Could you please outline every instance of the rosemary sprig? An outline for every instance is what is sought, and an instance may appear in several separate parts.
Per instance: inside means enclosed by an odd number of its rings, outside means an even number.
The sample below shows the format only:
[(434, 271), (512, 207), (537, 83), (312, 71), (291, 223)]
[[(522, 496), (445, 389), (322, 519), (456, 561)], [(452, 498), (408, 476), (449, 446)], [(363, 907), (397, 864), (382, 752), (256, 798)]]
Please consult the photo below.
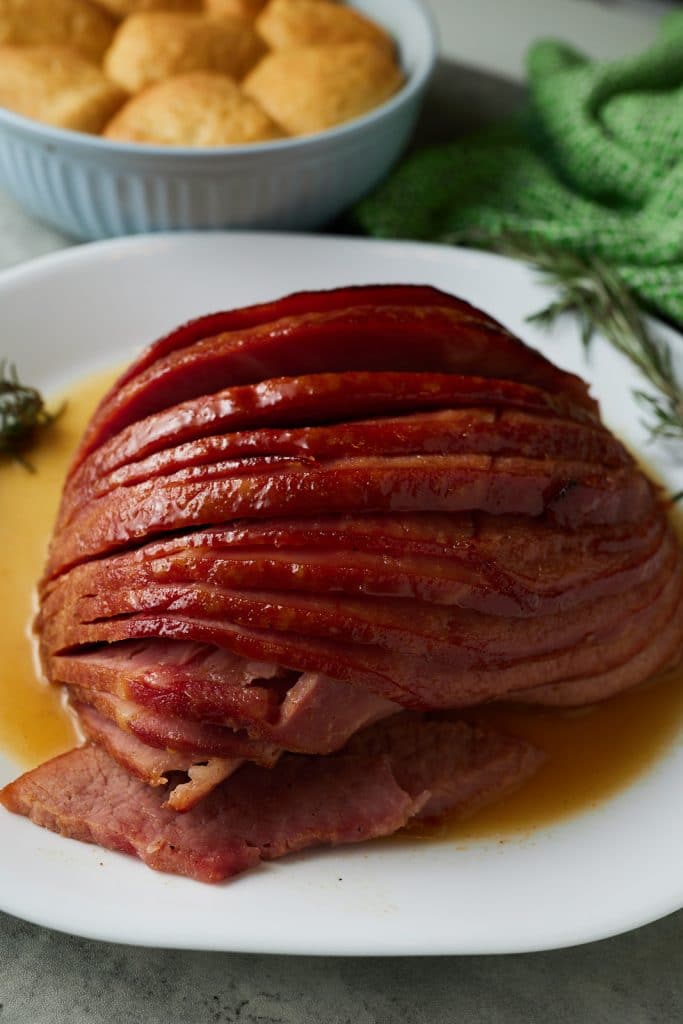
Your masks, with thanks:
[(579, 317), (582, 342), (587, 349), (596, 330), (600, 330), (613, 346), (629, 358), (658, 393), (654, 394), (639, 390), (634, 391), (634, 396), (647, 416), (645, 423), (652, 439), (659, 437), (683, 440), (683, 387), (675, 372), (671, 347), (660, 337), (655, 337), (648, 329), (632, 296), (611, 268), (595, 257), (584, 257), (571, 253), (556, 253), (553, 260), (552, 250), (545, 250), (542, 262), (534, 260), (548, 282), (559, 289), (558, 297), (547, 307), (531, 317), (532, 321), (550, 324), (562, 313), (573, 312)]
[(652, 439), (659, 438), (683, 440), (683, 385), (674, 368), (672, 350), (663, 338), (654, 336), (648, 329), (635, 301), (615, 272), (600, 259), (563, 250), (539, 241), (508, 234), (496, 237), (462, 236), (456, 240), (490, 249), (529, 262), (541, 271), (543, 279), (557, 290), (557, 297), (544, 309), (529, 317), (530, 321), (551, 325), (561, 314), (572, 313), (578, 317), (583, 345), (588, 348), (595, 332), (599, 331), (638, 368), (656, 392), (637, 390), (633, 394), (645, 415), (644, 423)]
[(23, 455), (23, 451), (35, 438), (37, 432), (51, 425), (63, 411), (63, 407), (53, 413), (48, 410), (39, 391), (21, 383), (15, 367), (3, 360), (0, 363), (0, 454), (9, 454), (31, 472), (33, 468)]

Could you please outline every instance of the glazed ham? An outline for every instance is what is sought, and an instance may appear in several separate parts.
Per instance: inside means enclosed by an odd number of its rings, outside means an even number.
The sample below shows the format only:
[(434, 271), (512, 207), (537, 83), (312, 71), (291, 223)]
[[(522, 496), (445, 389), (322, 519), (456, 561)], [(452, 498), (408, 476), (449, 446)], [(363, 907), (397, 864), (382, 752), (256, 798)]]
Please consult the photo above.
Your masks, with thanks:
[(266, 859), (316, 844), (349, 842), (391, 833), (415, 818), (468, 813), (520, 786), (540, 765), (543, 755), (526, 743), (453, 720), (454, 710), (498, 700), (572, 707), (605, 699), (678, 662), (683, 654), (683, 560), (661, 496), (602, 421), (583, 381), (557, 368), (481, 311), (432, 288), (390, 285), (296, 294), (273, 303), (201, 317), (152, 345), (123, 375), (95, 412), (68, 474), (41, 587), (37, 625), (47, 678), (65, 687), (89, 744), (31, 772), (2, 791), (4, 805), (64, 834), (137, 854), (153, 867), (213, 882)]

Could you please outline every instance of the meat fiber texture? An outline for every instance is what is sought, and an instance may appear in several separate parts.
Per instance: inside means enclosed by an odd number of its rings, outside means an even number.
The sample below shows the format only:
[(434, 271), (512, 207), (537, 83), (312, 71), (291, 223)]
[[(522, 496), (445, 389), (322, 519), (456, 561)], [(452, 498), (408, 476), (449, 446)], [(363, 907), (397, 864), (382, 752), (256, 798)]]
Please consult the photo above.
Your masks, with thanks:
[[(205, 316), (154, 343), (122, 376), (94, 413), (68, 475), (41, 586), (38, 625), (44, 669), (52, 683), (66, 685), (89, 745), (5, 790), (6, 805), (63, 832), (136, 853), (149, 847), (150, 829), (193, 832), (224, 817), (225, 802), (257, 795), (315, 771), (317, 794), (330, 787), (330, 819), (317, 830), (293, 824), (285, 839), (269, 842), (267, 857), (316, 842), (348, 841), (335, 815), (359, 814), (358, 836), (385, 834), (420, 813), (470, 809), (519, 785), (539, 763), (524, 743), (493, 736), (475, 750), (451, 720), (453, 710), (498, 700), (574, 707), (606, 698), (676, 663), (683, 656), (683, 561), (660, 494), (605, 426), (583, 380), (554, 366), (482, 311), (430, 287), (391, 285), (297, 294), (271, 303)], [(223, 877), (266, 856), (264, 842), (226, 816), (230, 866), (210, 870), (161, 858), (153, 866), (206, 878)], [(144, 825), (92, 819), (108, 803), (92, 790), (102, 775), (111, 776), (111, 798), (125, 811), (128, 799), (148, 808)], [(362, 811), (336, 798), (361, 763), (389, 802), (362, 797)], [(400, 766), (408, 729), (421, 787), (410, 786)], [(87, 795), (70, 818), (58, 797), (72, 785)], [(292, 824), (305, 804), (303, 790), (284, 801)], [(518, 754), (501, 770), (499, 743)], [(489, 781), (470, 788), (475, 764)], [(35, 794), (54, 792), (54, 799), (37, 805)], [(445, 716), (438, 727), (424, 712)]]

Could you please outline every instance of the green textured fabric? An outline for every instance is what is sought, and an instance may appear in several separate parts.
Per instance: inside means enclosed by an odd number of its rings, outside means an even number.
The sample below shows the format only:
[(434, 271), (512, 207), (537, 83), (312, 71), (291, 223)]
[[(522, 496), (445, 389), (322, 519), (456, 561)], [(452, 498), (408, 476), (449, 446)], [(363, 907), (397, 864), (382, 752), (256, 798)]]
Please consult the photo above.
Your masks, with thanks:
[(487, 238), (495, 249), (495, 237), (506, 232), (600, 257), (613, 266), (642, 303), (683, 324), (683, 12), (664, 18), (658, 40), (647, 52), (611, 63), (595, 63), (559, 42), (543, 41), (533, 46), (528, 56), (530, 110), (518, 119), (454, 143), (424, 150), (409, 158), (382, 186), (355, 209), (354, 218), (364, 231), (384, 238), (411, 238), (449, 242), (473, 233)]

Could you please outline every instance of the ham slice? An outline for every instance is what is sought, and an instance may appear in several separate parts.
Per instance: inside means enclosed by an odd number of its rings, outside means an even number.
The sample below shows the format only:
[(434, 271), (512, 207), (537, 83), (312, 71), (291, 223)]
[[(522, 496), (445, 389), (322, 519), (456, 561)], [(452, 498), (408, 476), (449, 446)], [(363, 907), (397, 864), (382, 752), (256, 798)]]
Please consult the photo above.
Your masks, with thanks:
[(0, 791), (3, 806), (63, 835), (141, 857), (150, 867), (207, 882), (218, 882), (259, 863), (313, 846), (360, 842), (397, 831), (418, 814), (453, 809), (462, 815), (520, 784), (538, 768), (542, 757), (524, 742), (495, 737), (466, 724), (418, 722), (404, 730), (383, 732), (380, 739), (359, 738), (353, 753), (326, 757), (284, 756), (274, 769), (245, 766), (183, 815), (164, 807), (164, 794), (137, 780), (97, 745), (88, 745), (54, 759), (26, 774)]
[(437, 819), (447, 813), (452, 818), (467, 818), (481, 808), (502, 799), (518, 789), (539, 770), (545, 759), (543, 752), (527, 742), (463, 722), (403, 714), (387, 720), (356, 735), (345, 748), (345, 755), (385, 755), (390, 758), (392, 769), (400, 785), (413, 796), (429, 791), (429, 797), (414, 816), (419, 819)]
[(187, 401), (137, 421), (113, 436), (82, 462), (74, 465), (66, 483), (64, 497), (65, 509), (97, 485), (100, 478), (130, 464), (177, 446), (211, 437), (261, 428), (290, 428), (337, 422), (374, 416), (396, 416), (417, 411), (479, 408), (494, 409), (503, 417), (506, 410), (519, 410), (560, 419), (564, 422), (600, 427), (597, 415), (560, 394), (552, 394), (520, 383), (482, 377), (418, 372), (402, 373), (390, 372), (349, 372), (342, 374), (325, 373), (272, 379), (255, 384), (230, 388)]
[(285, 316), (266, 323), (205, 337), (151, 362), (145, 369), (131, 375), (101, 404), (86, 432), (77, 460), (132, 422), (189, 399), (230, 386), (253, 383), (285, 374), (304, 374), (353, 370), (387, 371), (422, 371), (473, 374), (516, 381), (567, 395), (590, 410), (595, 407), (582, 380), (561, 371), (479, 311), (461, 309), (451, 303), (433, 305), (383, 304), (379, 305), (357, 305)]
[(240, 525), (204, 530), (77, 566), (44, 588), (43, 615), (49, 616), (53, 607), (62, 608), (84, 595), (154, 583), (204, 582), (247, 590), (268, 589), (323, 594), (327, 592), (406, 598), (473, 609), (489, 614), (524, 617), (549, 614), (644, 584), (660, 570), (676, 542), (661, 516), (653, 517), (638, 528), (593, 528), (574, 533), (549, 529), (548, 524), (505, 518), (481, 517), (476, 524), (468, 517), (425, 516), (395, 516), (389, 524), (373, 517), (264, 524)]
[(56, 629), (100, 624), (108, 620), (144, 613), (168, 617), (193, 618), (286, 632), (374, 646), (408, 656), (423, 656), (431, 660), (446, 659), (455, 672), (467, 668), (485, 668), (550, 653), (607, 636), (631, 617), (649, 606), (662, 589), (662, 576), (667, 580), (675, 560), (675, 548), (667, 544), (667, 556), (654, 576), (631, 593), (603, 597), (557, 614), (525, 618), (495, 615), (406, 599), (361, 597), (234, 589), (221, 586), (218, 579), (204, 584), (201, 577), (173, 584), (153, 582), (141, 587), (132, 581), (70, 601), (58, 591), (46, 605), (46, 612), (58, 598), (62, 607), (49, 613)]
[[(163, 357), (180, 349), (189, 348), (197, 342), (222, 332), (240, 330), (268, 323), (283, 317), (341, 309), (351, 306), (384, 304), (417, 306), (421, 304), (447, 306), (469, 317), (482, 317), (480, 311), (462, 299), (430, 286), (394, 285), (355, 286), (325, 290), (297, 292), (271, 302), (218, 312), (197, 318), (179, 327), (150, 345), (124, 372), (103, 401), (103, 405), (118, 393), (122, 385)], [(500, 324), (488, 317), (490, 322), (503, 329)]]
[(271, 859), (315, 845), (359, 842), (396, 831), (407, 822), (420, 805), (397, 785), (387, 760), (350, 759), (344, 766), (318, 761), (314, 773), (306, 761), (282, 764), (275, 780), (266, 768), (234, 776), (234, 786), (218, 789), (183, 815), (163, 806), (165, 797), (127, 773), (99, 746), (90, 745), (48, 762), (4, 789), (0, 796), (6, 808), (29, 817), (38, 824), (72, 838), (137, 856), (153, 869), (215, 883), (257, 865), (261, 859)]
[[(244, 662), (228, 652), (208, 645), (154, 641), (142, 644), (128, 643), (113, 644), (93, 652), (55, 658), (50, 664), (52, 678), (82, 692), (85, 700), (95, 702), (109, 694), (130, 710), (129, 720), (137, 715), (140, 726), (145, 708), (168, 720), (176, 720), (185, 725), (194, 722), (243, 729), (251, 737), (291, 751), (326, 754), (341, 748), (356, 730), (398, 711), (400, 707), (367, 691), (312, 672), (273, 680), (272, 687), (253, 673), (255, 663)], [(162, 746), (172, 746), (171, 725), (162, 740)], [(151, 732), (148, 719), (147, 729), (138, 728), (138, 735)], [(246, 667), (237, 671), (240, 662)]]
[(598, 472), (594, 464), (474, 455), (440, 455), (362, 457), (311, 463), (302, 459), (275, 457), (227, 462), (181, 470), (166, 478), (118, 488), (81, 509), (65, 530), (56, 532), (50, 552), (47, 574), (49, 578), (79, 563), (127, 547), (136, 546), (163, 533), (200, 527), (229, 519), (354, 513), (453, 512), (476, 510), (496, 515), (545, 516), (568, 528), (642, 520), (652, 508), (652, 489), (641, 473), (628, 467)]
[(299, 457), (311, 460), (351, 457), (356, 455), (381, 456), (440, 453), (459, 454), (484, 454), (590, 463), (612, 467), (629, 465), (633, 462), (623, 447), (602, 428), (580, 424), (567, 419), (534, 416), (491, 409), (474, 408), (421, 413), (392, 418), (352, 421), (343, 425), (247, 430), (201, 438), (172, 447), (119, 467), (105, 475), (101, 466), (86, 487), (81, 479), (65, 493), (60, 513), (60, 526), (65, 527), (79, 507), (122, 486), (128, 487), (152, 479), (160, 480), (180, 470), (208, 466), (235, 458)]
[(683, 658), (683, 592), (679, 592), (670, 617), (657, 625), (654, 642), (644, 644), (629, 660), (609, 670), (579, 679), (543, 685), (510, 693), (506, 699), (511, 702), (560, 707), (580, 707), (593, 703), (606, 700), (615, 695), (679, 664)]
[(187, 781), (178, 782), (170, 791), (163, 806), (182, 812), (189, 810), (218, 785), (235, 772), (243, 763), (243, 759), (209, 758), (205, 760), (171, 751), (148, 746), (131, 733), (117, 726), (115, 722), (101, 714), (88, 704), (71, 701), (86, 737), (97, 743), (124, 768), (152, 787), (164, 786), (179, 772)]
[(112, 720), (118, 727), (152, 748), (181, 753), (196, 758), (248, 759), (272, 767), (280, 753), (280, 749), (262, 741), (252, 739), (242, 731), (209, 724), (192, 722), (156, 712), (102, 691), (86, 691), (74, 686), (70, 691), (77, 704), (90, 704), (103, 716)]
[(514, 662), (510, 657), (488, 667), (457, 668), (447, 658), (433, 659), (404, 654), (372, 645), (253, 627), (176, 613), (132, 614), (89, 624), (68, 625), (51, 621), (42, 638), (50, 654), (67, 653), (78, 645), (148, 638), (189, 639), (222, 647), (242, 656), (320, 673), (371, 690), (375, 695), (413, 709), (460, 707), (499, 697), (506, 692), (587, 677), (623, 664), (654, 639), (681, 598), (681, 559), (678, 555), (664, 567), (648, 593), (652, 601), (606, 637), (597, 634), (592, 642)]

